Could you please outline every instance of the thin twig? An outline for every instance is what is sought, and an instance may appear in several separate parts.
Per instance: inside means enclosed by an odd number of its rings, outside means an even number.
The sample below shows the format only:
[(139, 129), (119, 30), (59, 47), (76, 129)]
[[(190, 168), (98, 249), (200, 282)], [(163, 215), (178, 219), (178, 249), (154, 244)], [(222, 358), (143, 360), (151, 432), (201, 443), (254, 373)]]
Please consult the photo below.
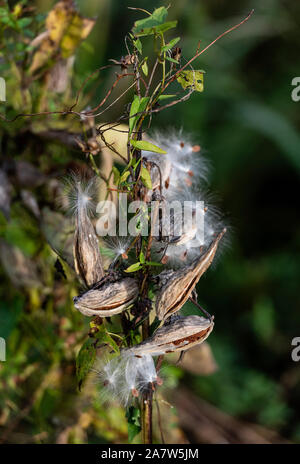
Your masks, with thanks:
[(155, 63), (154, 63), (150, 77), (148, 83), (145, 94), (146, 98), (147, 97), (149, 93), (150, 87), (151, 86), (154, 75), (159, 62), (159, 61), (160, 60), (156, 59)]
[(188, 66), (197, 58), (206, 51), (213, 45), (223, 37), (239, 27), (247, 21), (249, 20), (252, 15), (254, 11), (254, 9), (252, 9), (248, 15), (239, 23), (233, 26), (221, 34), (215, 39), (211, 42), (203, 49), (201, 51), (197, 49), (196, 53), (189, 61), (173, 74), (173, 75), (170, 79), (165, 85), (161, 91), (162, 94), (168, 86), (175, 80), (177, 75), (181, 72)]

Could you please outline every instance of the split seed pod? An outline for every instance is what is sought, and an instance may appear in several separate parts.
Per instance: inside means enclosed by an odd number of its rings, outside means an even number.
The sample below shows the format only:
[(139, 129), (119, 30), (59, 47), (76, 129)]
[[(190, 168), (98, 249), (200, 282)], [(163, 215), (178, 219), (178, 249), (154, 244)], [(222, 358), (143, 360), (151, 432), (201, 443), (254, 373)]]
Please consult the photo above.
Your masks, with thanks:
[(134, 352), (135, 356), (143, 355), (149, 355), (153, 356), (158, 355), (186, 350), (193, 346), (201, 344), (209, 336), (213, 329), (214, 325), (214, 321), (195, 315), (184, 317), (179, 317), (173, 322), (164, 325), (156, 331), (152, 337), (137, 345), (130, 349)]
[(83, 314), (87, 316), (93, 316), (97, 315), (101, 317), (108, 317), (120, 313), (133, 303), (138, 295), (138, 287), (137, 283), (133, 278), (125, 277), (126, 278), (121, 278), (113, 282), (109, 281), (105, 278), (96, 284), (89, 290), (73, 299), (75, 308), (79, 310)]
[(87, 206), (88, 198), (81, 188), (80, 183), (78, 183), (77, 188), (78, 204), (76, 214), (76, 226), (73, 251), (74, 257), (75, 269), (77, 273), (88, 287), (101, 279), (104, 275), (98, 239), (95, 232), (94, 227), (88, 215)]
[(159, 320), (164, 320), (181, 309), (181, 308), (189, 298), (200, 278), (209, 267), (213, 261), (218, 245), (226, 230), (225, 228), (216, 238), (209, 247), (207, 251), (200, 258), (196, 258), (191, 264), (168, 274), (167, 282), (163, 285), (156, 299), (156, 313)]
[(146, 160), (152, 162), (151, 172), (152, 190), (154, 190), (160, 187), (160, 183), (162, 183), (162, 187), (168, 188), (168, 180), (171, 173), (172, 165), (169, 159), (157, 156), (157, 154), (153, 154), (146, 157)]

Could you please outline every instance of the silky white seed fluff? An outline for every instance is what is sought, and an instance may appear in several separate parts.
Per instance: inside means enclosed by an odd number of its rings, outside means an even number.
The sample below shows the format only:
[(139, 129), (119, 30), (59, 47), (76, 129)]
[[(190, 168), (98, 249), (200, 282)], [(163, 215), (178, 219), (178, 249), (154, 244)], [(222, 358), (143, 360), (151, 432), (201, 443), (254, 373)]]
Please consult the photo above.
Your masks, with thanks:
[(168, 152), (164, 155), (160, 155), (144, 152), (143, 155), (146, 159), (148, 156), (151, 160), (155, 157), (157, 163), (159, 164), (160, 160), (168, 160), (171, 166), (170, 181), (172, 177), (172, 182), (170, 182), (170, 187), (172, 189), (182, 185), (183, 181), (188, 183), (192, 177), (197, 177), (197, 182), (202, 181), (207, 181), (209, 170), (209, 164), (202, 154), (194, 151), (193, 147), (196, 146), (191, 142), (191, 138), (182, 134), (182, 130), (177, 131), (173, 130), (170, 130), (166, 133), (156, 131), (152, 137), (153, 143)]
[(135, 237), (128, 236), (124, 237), (116, 236), (117, 237), (109, 236), (105, 236), (102, 241), (103, 253), (114, 259), (119, 257), (125, 254), (134, 238)]
[(89, 179), (79, 173), (72, 172), (69, 176), (63, 179), (63, 191), (61, 201), (62, 204), (67, 213), (79, 218), (84, 215), (91, 217), (94, 215), (96, 203), (97, 193), (99, 186), (99, 179), (95, 176)]
[[(155, 153), (143, 152), (143, 156), (150, 161), (154, 161), (160, 167), (162, 175), (162, 195), (167, 206), (176, 201), (184, 205), (188, 214), (188, 209), (195, 210), (200, 214), (197, 201), (202, 201), (205, 207), (204, 220), (204, 226), (201, 220), (196, 221), (189, 213), (182, 223), (182, 211), (178, 211), (174, 214), (164, 216), (161, 223), (163, 236), (171, 238), (168, 247), (166, 242), (153, 241), (152, 250), (154, 259), (159, 259), (165, 251), (165, 261), (167, 265), (178, 267), (187, 263), (204, 253), (215, 237), (225, 226), (221, 213), (215, 205), (211, 195), (207, 193), (207, 182), (209, 170), (209, 164), (202, 154), (195, 151), (191, 138), (183, 134), (182, 130), (178, 131), (173, 130), (166, 132), (155, 132), (152, 137), (153, 143), (166, 151), (164, 155)], [(157, 183), (157, 175), (153, 175), (154, 179)], [(186, 206), (189, 201), (192, 206)]]
[[(164, 261), (167, 266), (178, 267), (187, 264), (195, 258), (200, 256), (205, 252), (219, 232), (223, 229), (225, 225), (222, 215), (219, 210), (214, 204), (215, 198), (205, 190), (196, 190), (184, 186), (181, 192), (174, 192), (170, 197), (171, 202), (177, 201), (186, 207), (178, 210), (169, 219), (168, 214), (162, 215), (162, 225), (163, 235), (169, 236), (169, 241), (161, 242), (158, 237), (153, 243), (152, 249), (153, 259), (158, 260), (164, 255)], [(183, 214), (184, 210), (186, 213), (185, 217)], [(204, 202), (199, 204), (199, 201)]]
[(130, 349), (122, 351), (119, 356), (115, 357), (104, 366), (100, 372), (99, 375), (105, 389), (118, 401), (124, 405), (130, 404), (138, 394), (143, 392), (147, 388), (149, 387), (149, 384), (155, 382), (157, 378), (154, 361), (150, 355), (146, 355), (137, 357)]

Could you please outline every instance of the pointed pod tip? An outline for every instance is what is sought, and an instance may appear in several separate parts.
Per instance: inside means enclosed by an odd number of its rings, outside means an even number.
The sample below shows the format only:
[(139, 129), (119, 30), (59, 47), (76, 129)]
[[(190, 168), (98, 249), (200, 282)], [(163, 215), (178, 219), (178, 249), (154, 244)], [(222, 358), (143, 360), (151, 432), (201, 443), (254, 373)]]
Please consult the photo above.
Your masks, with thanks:
[(219, 233), (216, 237), (214, 241), (215, 243), (220, 241), (223, 237), (226, 232), (227, 232), (227, 228), (225, 226), (220, 233), (219, 231)]

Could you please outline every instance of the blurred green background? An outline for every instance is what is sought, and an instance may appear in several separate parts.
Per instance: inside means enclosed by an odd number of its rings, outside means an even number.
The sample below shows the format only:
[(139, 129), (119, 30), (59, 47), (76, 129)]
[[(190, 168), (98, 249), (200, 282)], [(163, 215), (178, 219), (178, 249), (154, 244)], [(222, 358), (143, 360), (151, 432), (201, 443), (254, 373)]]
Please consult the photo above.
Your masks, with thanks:
[[(203, 94), (193, 94), (189, 101), (160, 113), (154, 118), (152, 127), (182, 129), (191, 134), (196, 142), (200, 144), (213, 167), (210, 180), (212, 189), (220, 199), (220, 206), (229, 218), (231, 225), (231, 243), (215, 267), (198, 284), (199, 301), (215, 316), (215, 329), (209, 340), (218, 368), (211, 376), (199, 376), (174, 370), (173, 374), (178, 388), (188, 387), (199, 397), (242, 422), (255, 424), (277, 432), (284, 439), (300, 442), (300, 365), (291, 360), (291, 340), (300, 334), (299, 258), (300, 244), (299, 196), (300, 182), (300, 104), (291, 100), (291, 80), (299, 74), (300, 35), (299, 37), (300, 3), (290, 0), (212, 0), (208, 1), (172, 0), (169, 19), (178, 19), (178, 33), (182, 38), (180, 45), (185, 58), (191, 57), (200, 39), (202, 48), (226, 29), (239, 21), (254, 7), (255, 12), (250, 21), (218, 42), (197, 60), (196, 68), (206, 70)], [(62, 419), (53, 422), (48, 418), (56, 414), (77, 396), (75, 380), (67, 385), (60, 384), (38, 395), (36, 379), (31, 379), (29, 371), (24, 384), (15, 382), (15, 377), (21, 377), (36, 364), (50, 367), (68, 365), (72, 374), (73, 353), (66, 354), (65, 336), (59, 336), (51, 305), (44, 304), (44, 311), (48, 312), (49, 326), (35, 324), (42, 316), (36, 310), (34, 318), (30, 320), (30, 307), (36, 305), (34, 291), (30, 292), (29, 300), (9, 282), (5, 273), (1, 270), (0, 335), (8, 339), (8, 358), (14, 355), (14, 362), (1, 363), (2, 385), (0, 392), (0, 425), (6, 441), (23, 440), (25, 435), (36, 435), (36, 441), (54, 441)], [(77, 82), (109, 59), (125, 55), (124, 35), (141, 14), (128, 10), (126, 6), (136, 6), (150, 10), (161, 5), (158, 1), (77, 0), (81, 14), (98, 17), (96, 25), (84, 45), (80, 46), (76, 56), (75, 71)], [(92, 431), (78, 422), (74, 441), (122, 441), (126, 435), (125, 425), (116, 426), (107, 436), (107, 424), (122, 423), (118, 417), (108, 418), (109, 413), (97, 405), (101, 419)], [(29, 256), (35, 254), (35, 230), (25, 217), (24, 222), (28, 230), (21, 232), (11, 224), (5, 236), (9, 242), (22, 248)], [(57, 305), (67, 327), (58, 326), (64, 334), (68, 332), (69, 316), (75, 328), (82, 332), (82, 316), (74, 314), (69, 300), (69, 307)], [(98, 101), (112, 78), (108, 73), (97, 87), (92, 99)], [(39, 330), (36, 336), (41, 346), (30, 346), (29, 337), (23, 339), (19, 331)], [(76, 413), (69, 404), (65, 427), (73, 427)], [(40, 12), (48, 12), (54, 2), (33, 1)], [(120, 108), (109, 114), (112, 121)], [(23, 235), (31, 238), (26, 246)], [(186, 305), (186, 314), (193, 309)]]

